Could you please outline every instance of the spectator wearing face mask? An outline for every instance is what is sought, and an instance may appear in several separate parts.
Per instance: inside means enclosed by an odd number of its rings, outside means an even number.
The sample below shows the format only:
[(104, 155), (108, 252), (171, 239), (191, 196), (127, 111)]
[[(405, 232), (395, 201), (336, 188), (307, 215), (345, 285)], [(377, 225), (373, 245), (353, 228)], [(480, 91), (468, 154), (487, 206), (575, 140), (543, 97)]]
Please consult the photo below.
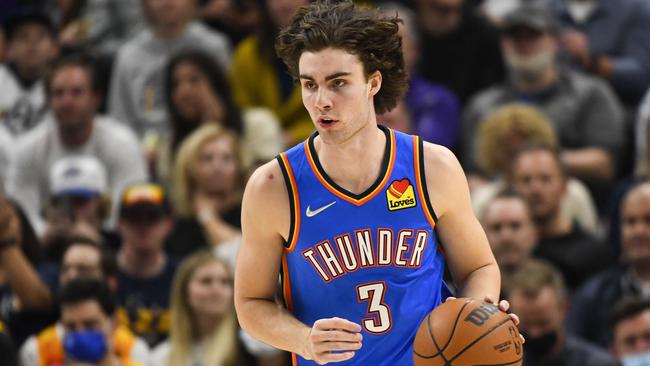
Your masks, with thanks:
[(476, 95), (465, 110), (461, 126), (461, 159), (468, 169), (475, 169), (475, 138), (480, 122), (493, 111), (506, 103), (521, 102), (535, 105), (546, 115), (553, 126), (562, 149), (561, 159), (570, 175), (587, 180), (609, 181), (613, 178), (624, 142), (624, 128), (622, 108), (611, 89), (603, 82), (595, 78), (578, 73), (562, 66), (556, 59), (558, 51), (557, 28), (552, 18), (544, 9), (535, 5), (527, 4), (519, 7), (505, 18), (501, 38), (501, 45), (508, 71), (508, 80), (483, 91)]
[(117, 324), (115, 316), (116, 302), (109, 288), (102, 281), (86, 279), (76, 279), (71, 281), (62, 288), (60, 293), (61, 319), (64, 329), (63, 356), (65, 365), (104, 366), (143, 366), (133, 361), (127, 356), (120, 357), (115, 351), (115, 344), (111, 336)]
[(610, 322), (613, 333), (613, 341), (610, 347), (611, 351), (620, 362), (622, 366), (645, 366), (650, 365), (650, 299), (644, 299), (640, 297), (633, 297), (622, 300), (614, 306), (610, 315)]
[(524, 366), (551, 366), (560, 365), (583, 366), (614, 366), (614, 360), (604, 351), (586, 342), (568, 335), (564, 328), (564, 323), (568, 302), (567, 294), (562, 277), (552, 266), (544, 262), (534, 261), (529, 261), (512, 276), (511, 291), (508, 297), (512, 311), (519, 315), (520, 321), (519, 328), (526, 340), (524, 347)]

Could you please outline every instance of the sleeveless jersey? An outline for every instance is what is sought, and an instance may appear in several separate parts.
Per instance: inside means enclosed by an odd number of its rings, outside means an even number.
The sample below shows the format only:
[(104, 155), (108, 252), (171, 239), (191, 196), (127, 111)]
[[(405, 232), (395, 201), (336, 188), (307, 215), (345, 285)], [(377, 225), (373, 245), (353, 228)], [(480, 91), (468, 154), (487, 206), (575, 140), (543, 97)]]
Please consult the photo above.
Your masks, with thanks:
[[(418, 138), (379, 126), (386, 134), (386, 147), (380, 175), (374, 184), (361, 194), (354, 194), (340, 187), (328, 177), (320, 164), (314, 148), (314, 136), (278, 156), (289, 194), (292, 224), (282, 258), (282, 276), (284, 301), (289, 311), (299, 320), (310, 326), (320, 318), (341, 317), (361, 325), (363, 338), (362, 347), (351, 360), (339, 364), (344, 365), (402, 366), (413, 365), (413, 341), (421, 321), (440, 303), (444, 260), (434, 228), (437, 219), (428, 199), (423, 168), (422, 141)], [(317, 365), (294, 354), (293, 365)]]

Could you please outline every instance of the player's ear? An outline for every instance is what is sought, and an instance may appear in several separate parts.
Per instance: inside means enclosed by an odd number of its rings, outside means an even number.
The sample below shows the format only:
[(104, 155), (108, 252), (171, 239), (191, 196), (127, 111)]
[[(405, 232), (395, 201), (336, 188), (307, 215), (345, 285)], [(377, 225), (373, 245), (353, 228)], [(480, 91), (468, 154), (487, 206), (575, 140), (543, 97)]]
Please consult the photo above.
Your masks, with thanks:
[(374, 72), (368, 77), (369, 83), (368, 82), (369, 88), (369, 96), (373, 96), (373, 98), (379, 91), (381, 87), (382, 81), (382, 76), (380, 71), (378, 69)]

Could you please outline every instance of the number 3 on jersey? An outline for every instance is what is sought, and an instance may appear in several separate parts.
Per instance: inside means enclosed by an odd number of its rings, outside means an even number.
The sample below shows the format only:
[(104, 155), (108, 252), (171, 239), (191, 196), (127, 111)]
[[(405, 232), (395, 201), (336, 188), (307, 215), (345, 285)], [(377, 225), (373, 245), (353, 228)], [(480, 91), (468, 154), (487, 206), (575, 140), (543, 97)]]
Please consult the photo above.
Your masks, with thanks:
[(383, 334), (390, 330), (392, 326), (392, 321), (390, 309), (384, 302), (384, 297), (386, 286), (384, 281), (379, 282), (369, 283), (357, 286), (357, 294), (359, 303), (368, 301), (367, 311), (365, 312), (373, 317), (362, 319), (363, 328), (368, 332), (372, 334)]

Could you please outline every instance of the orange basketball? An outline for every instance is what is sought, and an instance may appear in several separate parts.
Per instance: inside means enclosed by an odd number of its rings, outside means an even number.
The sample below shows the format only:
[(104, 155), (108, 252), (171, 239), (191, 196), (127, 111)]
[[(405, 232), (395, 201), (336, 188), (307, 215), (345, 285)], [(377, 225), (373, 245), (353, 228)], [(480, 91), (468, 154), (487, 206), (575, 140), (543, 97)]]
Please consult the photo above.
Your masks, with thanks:
[(459, 298), (445, 302), (432, 311), (421, 324), (416, 335), (414, 343), (414, 366), (457, 366), (522, 365), (523, 349), (517, 328), (508, 315), (498, 309), (496, 305), (469, 298)]

